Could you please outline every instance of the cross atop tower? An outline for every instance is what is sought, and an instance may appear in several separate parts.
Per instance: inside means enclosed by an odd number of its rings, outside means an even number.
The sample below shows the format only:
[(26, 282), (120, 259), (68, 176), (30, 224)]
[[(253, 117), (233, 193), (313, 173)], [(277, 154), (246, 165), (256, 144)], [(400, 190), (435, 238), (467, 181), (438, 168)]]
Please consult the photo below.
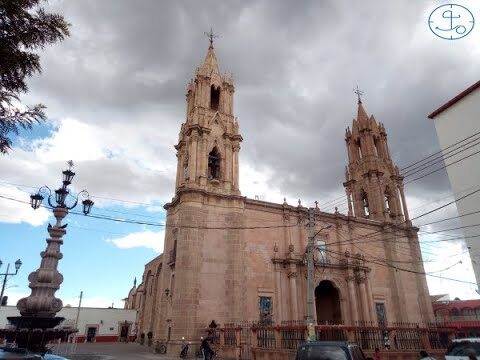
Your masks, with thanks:
[(213, 48), (213, 40), (214, 38), (218, 38), (219, 37), (218, 35), (213, 33), (213, 29), (211, 28), (209, 33), (205, 32), (204, 31), (205, 37), (206, 35), (209, 39), (210, 43), (210, 48)]
[(354, 90), (353, 88), (353, 91), (356, 95), (357, 93), (358, 99), (358, 103), (360, 104), (362, 103), (361, 99), (361, 95), (362, 95), (365, 93), (359, 89), (358, 86), (358, 84)]

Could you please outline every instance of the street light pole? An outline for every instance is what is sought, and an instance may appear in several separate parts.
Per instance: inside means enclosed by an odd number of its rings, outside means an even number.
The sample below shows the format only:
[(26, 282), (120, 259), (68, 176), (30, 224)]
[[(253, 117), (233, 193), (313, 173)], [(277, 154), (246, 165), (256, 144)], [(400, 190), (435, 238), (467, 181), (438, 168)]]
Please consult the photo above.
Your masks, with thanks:
[[(312, 335), (310, 330), (313, 324), (314, 298), (314, 258), (313, 254), (314, 242), (314, 209), (309, 207), (308, 213), (309, 217), (308, 228), (307, 257), (307, 310), (306, 323), (308, 331), (308, 335), (309, 340), (315, 340), (311, 338)], [(313, 331), (313, 336), (315, 336), (314, 333)]]
[[(5, 273), (1, 274), (0, 275), (1, 276), (3, 275), (4, 277), (1, 291), (0, 296), (0, 308), (2, 307), (3, 301), (4, 292), (6, 285), (8, 276), (13, 276), (17, 274), (22, 264), (21, 260), (19, 258), (15, 263), (15, 267), (16, 271), (13, 273), (9, 273), (10, 262), (8, 265), (7, 263), (7, 269)], [(1, 267), (2, 263), (0, 260), (0, 265)]]
[(308, 233), (307, 252), (306, 256), (307, 260), (307, 308), (306, 322), (308, 335), (308, 340), (312, 341), (316, 339), (314, 327), (314, 313), (315, 309), (314, 305), (315, 277), (314, 275), (315, 271), (314, 257), (315, 241), (315, 237), (323, 230), (330, 228), (331, 224), (323, 227), (315, 233), (315, 208), (309, 208), (308, 213), (309, 217), (308, 226)]

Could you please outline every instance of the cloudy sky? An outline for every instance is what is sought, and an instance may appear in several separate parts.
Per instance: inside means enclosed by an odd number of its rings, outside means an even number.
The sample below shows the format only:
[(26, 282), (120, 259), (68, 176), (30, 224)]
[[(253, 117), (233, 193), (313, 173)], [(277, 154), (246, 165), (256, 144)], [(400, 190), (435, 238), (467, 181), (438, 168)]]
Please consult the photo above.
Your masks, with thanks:
[[(73, 1), (51, 0), (49, 8), (64, 15), (71, 24), (71, 37), (41, 53), (43, 73), (29, 80), (30, 92), (23, 100), (26, 104), (43, 103), (47, 105), (49, 121), (32, 132), (25, 132), (15, 139), (15, 148), (9, 155), (0, 157), (0, 195), (28, 201), (28, 194), (41, 185), (58, 186), (65, 161), (71, 159), (76, 163), (75, 190), (88, 189), (96, 202), (93, 213), (159, 223), (166, 217), (161, 206), (173, 197), (176, 162), (174, 146), (184, 117), (186, 85), (205, 56), (208, 45), (204, 32), (212, 27), (220, 36), (214, 45), (221, 70), (233, 73), (235, 80), (235, 109), (244, 139), (240, 156), (242, 195), (278, 202), (285, 196), (291, 204), (302, 198), (303, 205), (311, 205), (317, 199), (326, 211), (345, 210), (342, 187), (346, 157), (344, 131), (356, 113), (356, 98), (352, 91), (357, 84), (365, 93), (363, 100), (367, 112), (386, 125), (392, 155), (400, 168), (439, 150), (434, 125), (426, 115), (478, 79), (478, 62), (472, 61), (480, 56), (480, 28), (461, 40), (448, 41), (438, 38), (428, 29), (428, 14), (444, 2), (436, 1), (232, 1)], [(120, 299), (125, 297), (135, 276), (141, 277), (143, 265), (163, 250), (163, 232), (161, 227), (123, 224), (71, 215), (60, 267), (66, 279), (58, 295), (67, 303), (73, 303), (80, 290), (84, 291), (87, 305), (121, 305)], [(0, 255), (4, 263), (21, 258), (25, 265), (6, 290), (13, 304), (19, 296), (28, 294), (27, 274), (38, 267), (49, 215), (45, 208), (34, 212), (24, 203), (0, 198)], [(473, 276), (463, 241), (423, 245), (427, 271), (437, 271), (463, 260), (462, 264), (436, 274), (473, 281)], [(406, 191), (411, 214), (415, 215), (453, 199), (446, 173), (440, 172), (407, 186)], [(476, 296), (474, 286), (431, 277), (429, 284), (432, 293), (449, 292), (452, 297), (472, 298)], [(423, 220), (421, 224), (457, 213), (450, 207)], [(472, 1), (462, 1), (473, 13), (480, 14), (480, 3)], [(444, 236), (422, 234), (422, 241), (438, 240)], [(421, 228), (427, 231), (439, 230), (440, 226)], [(452, 222), (441, 224), (446, 228), (456, 225)]]

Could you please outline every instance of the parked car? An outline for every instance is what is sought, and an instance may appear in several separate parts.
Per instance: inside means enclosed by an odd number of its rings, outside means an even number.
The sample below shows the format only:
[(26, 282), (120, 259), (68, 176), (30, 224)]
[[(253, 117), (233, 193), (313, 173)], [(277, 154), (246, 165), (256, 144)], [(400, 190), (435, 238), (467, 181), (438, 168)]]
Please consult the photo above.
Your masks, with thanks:
[(298, 347), (296, 355), (296, 360), (366, 360), (365, 356), (360, 348), (357, 344), (343, 341), (312, 341), (303, 343)]
[(466, 338), (462, 339), (454, 339), (448, 348), (445, 356), (446, 360), (463, 360), (468, 359), (468, 355), (472, 354), (478, 358), (480, 358), (480, 338)]

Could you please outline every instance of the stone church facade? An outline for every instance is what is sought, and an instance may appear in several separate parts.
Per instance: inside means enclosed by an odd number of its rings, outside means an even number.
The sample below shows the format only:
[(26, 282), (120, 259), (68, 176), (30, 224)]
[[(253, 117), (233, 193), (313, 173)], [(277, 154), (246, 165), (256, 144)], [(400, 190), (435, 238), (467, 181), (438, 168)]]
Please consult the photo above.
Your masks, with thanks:
[[(164, 252), (146, 264), (142, 282), (130, 290), (125, 307), (138, 309), (137, 335), (150, 333), (154, 340), (168, 340), (174, 344), (181, 339), (198, 340), (206, 327), (213, 319), (217, 324), (234, 323), (247, 320), (280, 322), (306, 319), (306, 257), (308, 209), (300, 204), (274, 203), (242, 197), (239, 185), (239, 157), (242, 138), (234, 111), (234, 85), (231, 78), (220, 73), (214, 49), (211, 45), (203, 64), (196, 70), (195, 79), (188, 84), (186, 120), (181, 126), (176, 152), (178, 162), (174, 198), (165, 207), (167, 213)], [(318, 323), (339, 323), (352, 324), (358, 321), (385, 322), (431, 322), (433, 316), (417, 234), (418, 229), (410, 222), (403, 189), (403, 179), (390, 156), (385, 128), (373, 116), (368, 116), (359, 98), (357, 116), (346, 132), (348, 159), (344, 183), (348, 204), (348, 214), (327, 213), (316, 207), (314, 211), (317, 248), (315, 252), (315, 318)]]

